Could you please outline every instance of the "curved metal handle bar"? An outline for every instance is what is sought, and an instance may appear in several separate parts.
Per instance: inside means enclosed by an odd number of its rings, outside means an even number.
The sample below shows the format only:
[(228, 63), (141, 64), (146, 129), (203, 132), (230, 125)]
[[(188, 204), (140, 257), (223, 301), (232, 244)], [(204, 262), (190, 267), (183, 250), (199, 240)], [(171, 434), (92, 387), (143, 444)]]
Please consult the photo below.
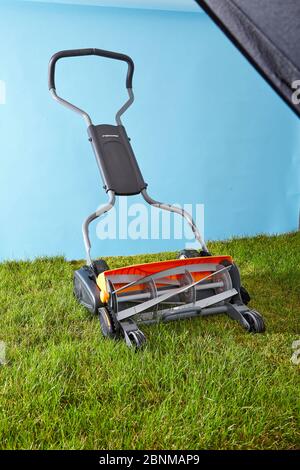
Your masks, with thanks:
[(84, 119), (88, 127), (93, 123), (88, 113), (62, 98), (56, 93), (55, 78), (55, 69), (57, 61), (63, 58), (95, 55), (97, 56), (109, 58), (117, 60), (124, 61), (128, 64), (128, 68), (126, 80), (126, 87), (128, 91), (129, 97), (127, 101), (116, 114), (116, 121), (118, 125), (122, 125), (120, 117), (128, 108), (133, 103), (134, 99), (132, 88), (132, 82), (134, 70), (134, 64), (132, 59), (127, 55), (106, 50), (89, 48), (89, 49), (66, 50), (58, 52), (52, 56), (49, 63), (48, 82), (49, 90), (53, 98), (61, 104), (75, 112), (80, 114)]
[(101, 206), (93, 213), (89, 216), (87, 217), (82, 226), (83, 237), (86, 251), (86, 255), (87, 263), (88, 265), (92, 265), (92, 260), (90, 255), (91, 245), (89, 235), (89, 226), (91, 222), (102, 215), (107, 212), (114, 206), (115, 202), (115, 193), (112, 191), (108, 191), (109, 199), (107, 203)]
[(57, 95), (56, 91), (54, 88), (50, 89), (50, 93), (53, 98), (54, 99), (64, 106), (81, 115), (85, 121), (88, 128), (91, 124), (92, 126), (92, 121), (88, 113), (79, 108), (66, 100), (65, 100)]
[(145, 188), (141, 193), (146, 202), (153, 206), (167, 211), (176, 213), (180, 215), (185, 218), (192, 230), (196, 239), (199, 243), (203, 251), (208, 252), (208, 249), (192, 217), (188, 212), (183, 209), (178, 208), (178, 207), (156, 201), (150, 197)]
[[(202, 249), (205, 251), (209, 251), (194, 221), (190, 214), (183, 209), (167, 204), (156, 201), (150, 197), (145, 188), (141, 193), (146, 202), (155, 207), (172, 212), (176, 213), (180, 215), (186, 219)], [(89, 235), (89, 226), (91, 222), (102, 215), (107, 212), (114, 206), (116, 198), (114, 191), (110, 190), (108, 192), (109, 199), (107, 203), (99, 207), (96, 211), (86, 218), (82, 226), (83, 238), (86, 251), (87, 263), (88, 265), (92, 265), (92, 260), (90, 255), (91, 245)]]

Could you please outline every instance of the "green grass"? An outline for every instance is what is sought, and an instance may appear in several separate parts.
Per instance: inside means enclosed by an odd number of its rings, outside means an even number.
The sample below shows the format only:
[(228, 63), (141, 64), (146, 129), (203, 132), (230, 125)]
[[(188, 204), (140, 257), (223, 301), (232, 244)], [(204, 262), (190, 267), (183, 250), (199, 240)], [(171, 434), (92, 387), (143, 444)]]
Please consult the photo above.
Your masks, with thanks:
[[(241, 269), (243, 282), (252, 294), (251, 305), (263, 313), (268, 331), (261, 335), (248, 334), (236, 323), (225, 316), (189, 320), (144, 328), (148, 341), (144, 351), (135, 353), (127, 348), (124, 342), (115, 342), (101, 338), (98, 321), (77, 304), (72, 295), (72, 272), (81, 263), (67, 262), (62, 258), (37, 259), (33, 262), (7, 262), (0, 265), (0, 339), (7, 343), (7, 364), (0, 367), (0, 445), (2, 449), (117, 449), (294, 449), (300, 447), (300, 367), (291, 363), (292, 342), (300, 338), (300, 232), (277, 237), (260, 237), (213, 243), (209, 247), (215, 254), (232, 254)], [(172, 258), (174, 252), (154, 255), (107, 259), (111, 267), (140, 262)]]

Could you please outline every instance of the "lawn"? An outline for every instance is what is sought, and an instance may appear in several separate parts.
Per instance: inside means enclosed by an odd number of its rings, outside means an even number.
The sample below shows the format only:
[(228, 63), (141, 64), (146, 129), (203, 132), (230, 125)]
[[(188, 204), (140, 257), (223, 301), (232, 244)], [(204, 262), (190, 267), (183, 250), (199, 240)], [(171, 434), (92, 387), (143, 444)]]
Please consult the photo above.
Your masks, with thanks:
[[(231, 254), (241, 269), (243, 282), (252, 294), (251, 306), (264, 314), (267, 330), (262, 336), (247, 333), (236, 323), (225, 316), (195, 319), (144, 327), (148, 341), (145, 349), (137, 354), (127, 348), (123, 341), (115, 342), (101, 338), (98, 321), (77, 304), (72, 294), (72, 271), (82, 263), (65, 261), (63, 257), (38, 259), (33, 262), (7, 262), (0, 265), (0, 339), (6, 343), (7, 364), (0, 366), (0, 440), (2, 449), (226, 449), (294, 449), (300, 447), (300, 366), (291, 362), (292, 342), (300, 338), (300, 232), (276, 237), (263, 236), (208, 244), (214, 254)], [(153, 255), (107, 258), (110, 268), (139, 262), (173, 258), (174, 252)]]

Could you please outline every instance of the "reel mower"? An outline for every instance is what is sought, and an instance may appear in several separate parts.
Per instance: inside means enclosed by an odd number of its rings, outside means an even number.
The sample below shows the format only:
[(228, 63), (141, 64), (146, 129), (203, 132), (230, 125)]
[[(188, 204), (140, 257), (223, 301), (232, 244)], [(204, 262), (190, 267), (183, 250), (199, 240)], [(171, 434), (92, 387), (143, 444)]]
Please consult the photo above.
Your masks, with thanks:
[[(52, 96), (56, 101), (82, 116), (86, 122), (88, 134), (104, 184), (104, 188), (109, 198), (107, 204), (101, 206), (83, 222), (83, 235), (87, 260), (86, 265), (74, 272), (74, 293), (80, 304), (99, 317), (103, 336), (114, 339), (124, 338), (129, 347), (141, 348), (147, 340), (140, 328), (141, 324), (151, 324), (161, 321), (166, 322), (194, 317), (224, 314), (235, 320), (248, 332), (260, 333), (265, 330), (263, 318), (258, 312), (246, 306), (251, 298), (245, 288), (241, 286), (239, 271), (231, 256), (212, 256), (190, 214), (183, 209), (154, 200), (150, 197), (125, 129), (121, 120), (122, 115), (134, 101), (132, 82), (134, 67), (132, 59), (128, 55), (97, 49), (78, 49), (58, 52), (52, 56), (49, 65), (49, 89)], [(89, 235), (89, 227), (90, 223), (114, 207), (116, 196), (128, 196), (141, 194), (145, 201), (155, 207), (181, 215), (190, 226), (200, 246), (199, 250), (182, 250), (174, 260), (134, 265), (111, 270), (104, 260), (93, 261), (90, 254), (91, 246)], [(129, 98), (116, 115), (116, 125), (105, 124), (94, 125), (90, 117), (86, 112), (57, 95), (55, 84), (55, 67), (58, 59), (91, 55), (99, 56), (126, 62), (128, 66), (126, 85)]]

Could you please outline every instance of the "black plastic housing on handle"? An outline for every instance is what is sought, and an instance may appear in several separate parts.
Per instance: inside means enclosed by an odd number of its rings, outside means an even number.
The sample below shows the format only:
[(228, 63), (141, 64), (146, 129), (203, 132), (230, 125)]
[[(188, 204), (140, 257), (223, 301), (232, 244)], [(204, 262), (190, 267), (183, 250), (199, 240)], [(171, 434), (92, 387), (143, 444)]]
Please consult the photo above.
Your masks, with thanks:
[(128, 65), (128, 70), (126, 80), (126, 85), (127, 89), (132, 89), (132, 81), (134, 70), (134, 64), (132, 59), (127, 55), (110, 51), (100, 49), (90, 48), (86, 48), (87, 49), (66, 50), (55, 53), (51, 58), (49, 64), (49, 69), (48, 82), (49, 90), (56, 89), (55, 84), (55, 67), (58, 60), (63, 58), (94, 55), (113, 59), (118, 60), (125, 61)]

